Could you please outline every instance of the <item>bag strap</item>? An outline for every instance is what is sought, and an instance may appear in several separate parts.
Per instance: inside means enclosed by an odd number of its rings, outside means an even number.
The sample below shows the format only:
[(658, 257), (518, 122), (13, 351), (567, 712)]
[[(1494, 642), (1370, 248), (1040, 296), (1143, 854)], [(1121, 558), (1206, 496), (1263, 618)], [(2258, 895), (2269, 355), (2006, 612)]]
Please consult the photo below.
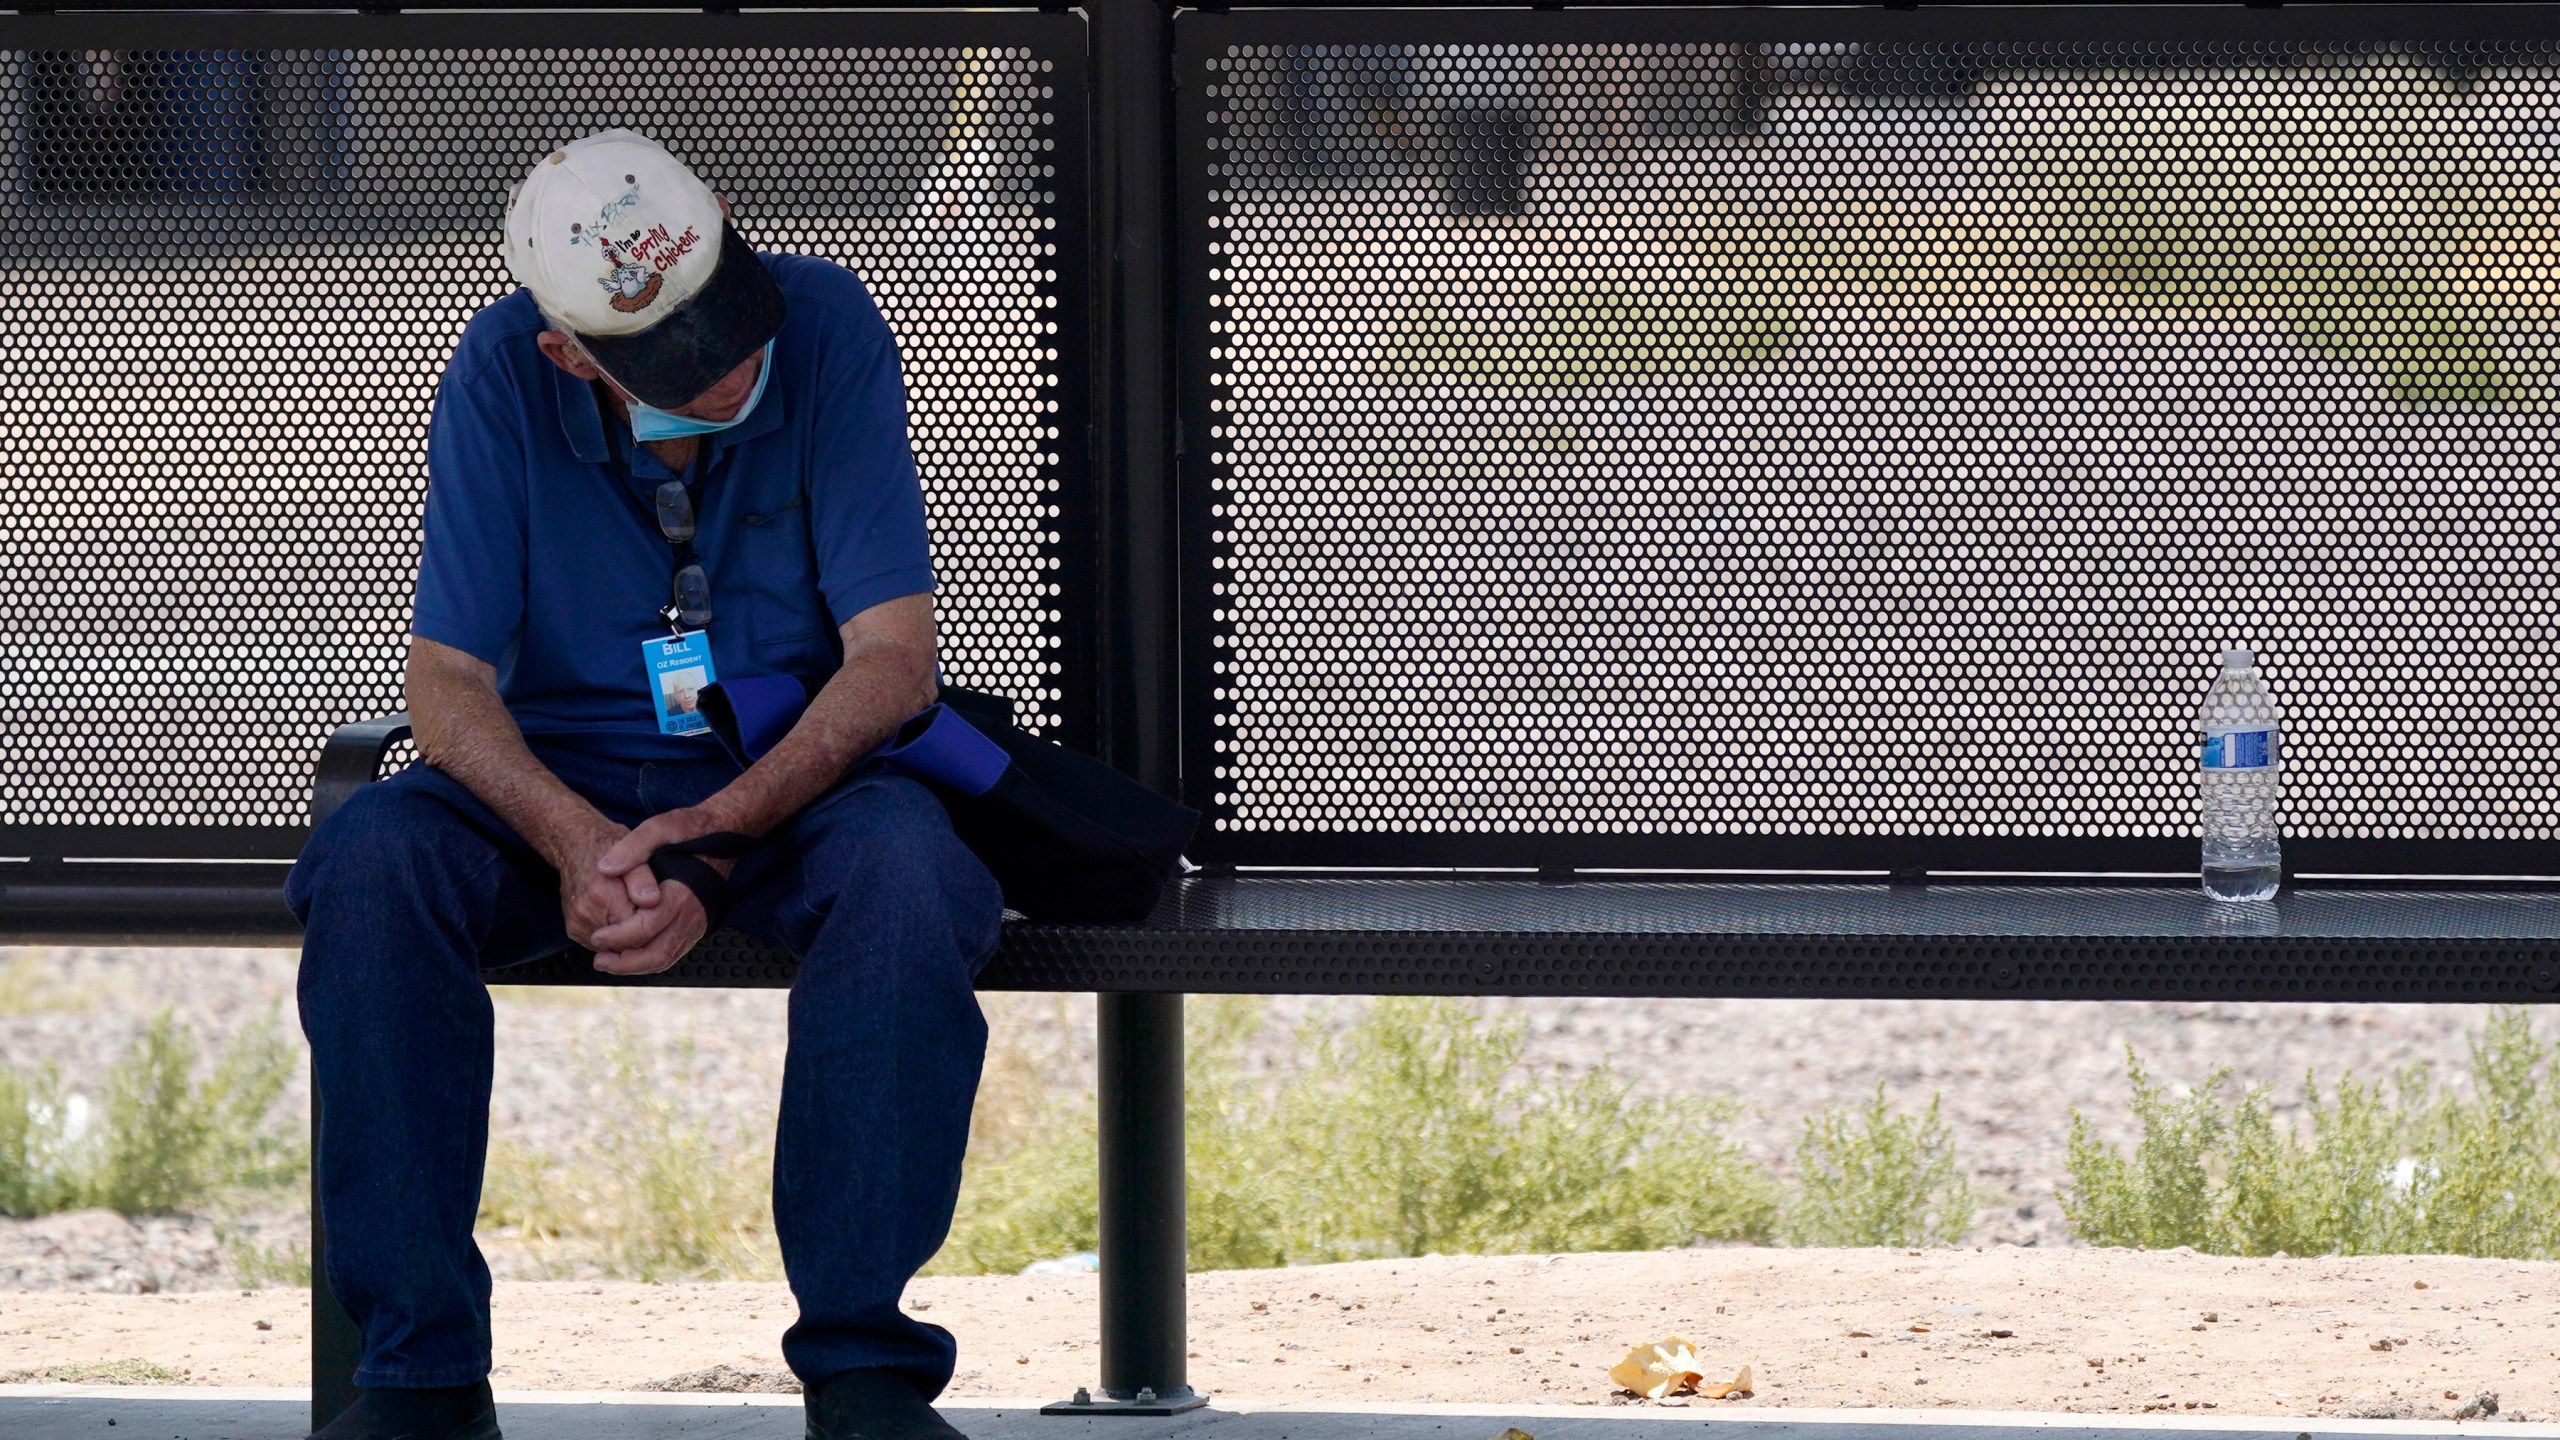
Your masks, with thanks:
[(692, 890), (706, 913), (706, 933), (718, 927), (728, 910), (733, 897), (727, 878), (703, 858), (741, 859), (764, 843), (761, 839), (734, 832), (713, 832), (658, 848), (649, 858), (648, 865), (660, 883), (677, 882)]

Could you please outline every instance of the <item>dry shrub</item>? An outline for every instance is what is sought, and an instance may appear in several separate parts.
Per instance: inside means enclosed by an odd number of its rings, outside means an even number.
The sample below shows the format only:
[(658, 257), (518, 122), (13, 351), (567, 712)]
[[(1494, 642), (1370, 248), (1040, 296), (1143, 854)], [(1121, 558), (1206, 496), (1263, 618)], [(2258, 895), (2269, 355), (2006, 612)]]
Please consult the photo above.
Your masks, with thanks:
[(1453, 1000), (1385, 999), (1340, 1036), (1301, 1033), (1301, 1045), (1314, 1059), (1281, 1096), (1278, 1152), (1262, 1156), (1266, 1171), (1282, 1182), (1283, 1244), (1292, 1263), (1391, 1255), (1643, 1249), (1701, 1241), (1766, 1240), (1774, 1227), (1776, 1188), (1728, 1136), (1741, 1117), (1729, 1103), (1691, 1097), (1639, 1099), (1605, 1066), (1574, 1080), (1518, 1073), (1527, 1027), (1517, 1018), (1488, 1024), (1474, 1009)]
[(2553, 1053), (2533, 1040), (2527, 1010), (2501, 1007), (2472, 1038), (2469, 1094), (2439, 1085), (2422, 1066), (2404, 1071), (2388, 1085), (2363, 1083), (2349, 1073), (2325, 1096), (2315, 1075), (2308, 1077), (2305, 1128), (2279, 1129), (2264, 1086), (2227, 1099), (2228, 1072), (2218, 1071), (2182, 1097), (2153, 1082), (2128, 1047), (2132, 1111), (2143, 1132), (2131, 1157), (2101, 1139), (2075, 1110), (2068, 1157), (2071, 1188), (2061, 1199), (2075, 1231), (2093, 1244), (2175, 1247), (2238, 1255), (2436, 1253), (2512, 1258), (2560, 1256), (2560, 1086), (2553, 1085)]
[[(1204, 1270), (1449, 1251), (1489, 1254), (1631, 1247), (1767, 1237), (1775, 1217), (1775, 1185), (1724, 1135), (1734, 1110), (1702, 1099), (1638, 1100), (1606, 1069), (1573, 1081), (1516, 1074), (1526, 1030), (1518, 1020), (1489, 1025), (1456, 1001), (1381, 999), (1344, 1034), (1301, 1033), (1307, 1068), (1275, 1085), (1243, 1074), (1242, 1051), (1263, 1018), (1259, 1001), (1216, 997), (1189, 1006), (1186, 1093), (1191, 1265)], [(1002, 1162), (971, 1169), (951, 1240), (933, 1268), (944, 1273), (1011, 1272), (1034, 1260), (1091, 1249), (1098, 1234), (1093, 1101), (1089, 1094), (1054, 1102), (1038, 1134)]]
[(1897, 1114), (1888, 1106), (1881, 1080), (1870, 1103), (1850, 1114), (1831, 1108), (1806, 1118), (1796, 1157), (1796, 1188), (1787, 1205), (1785, 1233), (1790, 1244), (1817, 1246), (1926, 1246), (1957, 1243), (1970, 1230), (1974, 1212), (1984, 1201), (1957, 1160), (1952, 1135), (1941, 1116), (1936, 1093), (1920, 1115)]

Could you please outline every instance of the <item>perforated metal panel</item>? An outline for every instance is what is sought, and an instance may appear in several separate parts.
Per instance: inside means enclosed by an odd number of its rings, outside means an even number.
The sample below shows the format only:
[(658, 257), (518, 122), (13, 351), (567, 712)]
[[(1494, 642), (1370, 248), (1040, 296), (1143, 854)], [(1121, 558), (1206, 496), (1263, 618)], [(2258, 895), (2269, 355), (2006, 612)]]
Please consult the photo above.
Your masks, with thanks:
[(318, 748), (333, 725), (398, 708), (424, 473), (424, 433), (438, 373), (469, 315), (511, 290), (498, 242), (504, 196), (532, 159), (563, 139), (616, 124), (660, 138), (734, 202), (742, 230), (761, 247), (839, 259), (866, 279), (900, 340), (931, 517), (946, 668), (955, 681), (1007, 693), (1041, 726), (1067, 725), (1068, 559), (1061, 518), (1078, 482), (1069, 444), (1080, 393), (1059, 360), (1080, 342), (1071, 293), (1081, 241), (1082, 26), (1070, 16), (721, 16), (588, 15), (0, 20), (0, 617), (11, 662), (0, 668), (0, 853), (287, 855), (298, 847)]
[(2551, 873), (2560, 750), (2552, 639), (2560, 202), (2560, 26), (2547, 8), (1923, 11), (1913, 14), (1201, 14), (1182, 21), (1191, 576), (1189, 778), (1219, 858), (1245, 862), (2193, 868), (2195, 713), (2223, 645), (2254, 645), (2288, 716), (2283, 824), (2298, 867)]

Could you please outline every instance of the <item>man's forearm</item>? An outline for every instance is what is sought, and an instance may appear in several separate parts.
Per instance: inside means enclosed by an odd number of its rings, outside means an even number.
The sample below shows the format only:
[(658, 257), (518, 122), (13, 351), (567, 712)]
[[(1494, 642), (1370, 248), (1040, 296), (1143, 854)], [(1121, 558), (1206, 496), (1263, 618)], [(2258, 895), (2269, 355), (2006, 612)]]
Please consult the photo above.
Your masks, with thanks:
[(885, 742), (906, 719), (934, 702), (930, 653), (920, 657), (901, 646), (881, 645), (853, 651), (783, 740), (705, 805), (726, 829), (759, 836), (783, 823), (838, 782), (853, 763)]
[(408, 679), (409, 705), (415, 738), (422, 758), (453, 776), (556, 867), (569, 852), (610, 822), (558, 779), (531, 752), (493, 686), (469, 675), (449, 673), (455, 667), (413, 663)]

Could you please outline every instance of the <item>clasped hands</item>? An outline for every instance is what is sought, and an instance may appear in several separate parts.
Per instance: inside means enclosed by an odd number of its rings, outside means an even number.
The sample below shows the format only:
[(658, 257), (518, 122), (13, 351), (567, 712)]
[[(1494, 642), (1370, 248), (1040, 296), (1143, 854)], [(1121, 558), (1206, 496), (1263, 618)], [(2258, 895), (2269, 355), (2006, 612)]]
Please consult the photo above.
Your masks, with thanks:
[[(705, 933), (708, 919), (700, 898), (683, 882), (659, 882), (647, 862), (657, 849), (728, 828), (705, 805), (665, 812), (629, 829), (598, 816), (595, 825), (570, 846), (558, 865), (564, 921), (570, 939), (594, 952), (594, 968), (612, 975), (648, 975), (671, 968)], [(734, 862), (710, 858), (705, 861), (726, 876)]]

